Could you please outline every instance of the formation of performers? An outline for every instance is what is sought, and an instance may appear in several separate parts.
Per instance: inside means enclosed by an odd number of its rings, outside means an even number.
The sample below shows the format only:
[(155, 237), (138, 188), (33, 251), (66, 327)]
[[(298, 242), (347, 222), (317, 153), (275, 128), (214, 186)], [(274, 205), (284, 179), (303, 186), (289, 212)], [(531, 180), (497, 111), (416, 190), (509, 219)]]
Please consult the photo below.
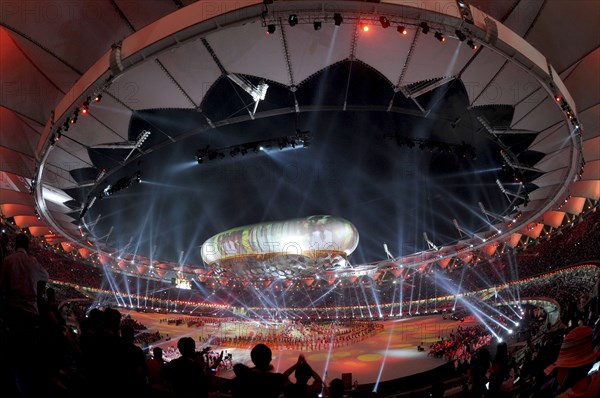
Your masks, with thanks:
[(306, 324), (299, 322), (273, 325), (269, 328), (259, 328), (257, 332), (251, 331), (233, 336), (224, 336), (210, 335), (203, 337), (202, 341), (212, 345), (240, 348), (249, 348), (260, 343), (267, 344), (274, 349), (280, 350), (315, 351), (347, 346), (357, 343), (383, 330), (383, 324), (371, 321), (347, 321), (345, 322), (335, 322), (319, 323), (313, 322)]

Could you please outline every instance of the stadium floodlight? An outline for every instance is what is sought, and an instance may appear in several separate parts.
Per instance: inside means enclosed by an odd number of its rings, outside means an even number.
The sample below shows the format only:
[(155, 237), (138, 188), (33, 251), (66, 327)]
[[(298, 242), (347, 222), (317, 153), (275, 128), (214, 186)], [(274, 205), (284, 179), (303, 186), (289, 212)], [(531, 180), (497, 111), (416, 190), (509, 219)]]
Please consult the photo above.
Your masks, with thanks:
[(432, 249), (436, 251), (438, 251), (438, 247), (429, 239), (427, 234), (428, 233), (424, 232), (423, 233), (424, 238), (428, 245), (430, 249)]
[(333, 17), (335, 26), (340, 26), (343, 21), (343, 17), (342, 17), (341, 13), (334, 13), (334, 15)]
[(394, 258), (394, 257), (390, 252), (386, 243), (383, 243), (383, 247), (388, 259), (393, 260)]
[(146, 139), (150, 136), (151, 132), (147, 130), (143, 130), (138, 136), (135, 142), (133, 147), (129, 153), (124, 159), (125, 161), (132, 155), (135, 150), (140, 148)]
[(259, 101), (264, 100), (266, 96), (266, 93), (269, 86), (266, 82), (262, 81), (255, 85), (247, 79), (241, 75), (233, 73), (231, 73), (226, 76), (235, 83), (250, 95), (255, 103), (254, 108), (252, 112), (249, 111), (251, 116), (255, 115)]

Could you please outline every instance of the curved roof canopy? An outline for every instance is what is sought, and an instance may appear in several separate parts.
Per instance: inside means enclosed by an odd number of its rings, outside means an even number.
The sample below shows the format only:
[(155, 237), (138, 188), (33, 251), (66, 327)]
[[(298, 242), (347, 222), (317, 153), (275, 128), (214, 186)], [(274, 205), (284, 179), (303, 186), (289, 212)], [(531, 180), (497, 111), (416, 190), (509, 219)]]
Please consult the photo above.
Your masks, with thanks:
[[(198, 245), (209, 236), (233, 226), (327, 213), (350, 219), (362, 236), (357, 263), (377, 261), (376, 249), (384, 238), (403, 264), (415, 266), (447, 264), (447, 259), (475, 249), (487, 255), (546, 233), (571, 221), (600, 199), (599, 75), (600, 57), (597, 29), (600, 7), (595, 1), (493, 3), (444, 1), (440, 2), (276, 1), (271, 4), (256, 1), (211, 3), (184, 1), (143, 3), (116, 0), (108, 3), (36, 2), (3, 2), (0, 17), (0, 38), (2, 94), (0, 101), (0, 210), (20, 227), (53, 242), (72, 242), (105, 256), (112, 253), (143, 263), (161, 265), (161, 277), (170, 279), (181, 268), (201, 272)], [(311, 148), (285, 151), (278, 148), (281, 139), (310, 131)], [(208, 182), (211, 189), (176, 179), (189, 174)], [(164, 225), (197, 225), (179, 235)], [(296, 207), (296, 213), (278, 212), (272, 202)], [(254, 147), (270, 144), (272, 152), (253, 154)], [(224, 200), (213, 192), (228, 192), (229, 205), (218, 207)], [(388, 205), (384, 194), (408, 199)], [(204, 148), (207, 162), (198, 165), (198, 150)], [(139, 273), (133, 261), (121, 270)], [(293, 196), (316, 203), (291, 203)], [(296, 183), (309, 172), (321, 173)], [(385, 16), (391, 26), (384, 27), (379, 17)], [(288, 22), (291, 14), (298, 16), (296, 24)], [(417, 154), (420, 146), (432, 155)]]

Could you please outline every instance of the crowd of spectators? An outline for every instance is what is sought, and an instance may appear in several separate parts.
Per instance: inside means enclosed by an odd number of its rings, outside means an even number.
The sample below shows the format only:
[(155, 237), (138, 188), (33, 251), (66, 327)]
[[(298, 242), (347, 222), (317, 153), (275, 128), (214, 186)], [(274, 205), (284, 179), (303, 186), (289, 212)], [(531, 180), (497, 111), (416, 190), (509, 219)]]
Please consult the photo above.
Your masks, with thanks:
[(600, 250), (600, 212), (594, 212), (578, 223), (573, 222), (556, 230), (550, 240), (546, 236), (536, 239), (530, 238), (524, 248), (516, 249), (506, 247), (503, 255), (480, 263), (474, 268), (477, 272), (454, 272), (447, 274), (453, 278), (460, 278), (464, 290), (470, 291), (542, 274), (556, 270), (574, 264), (598, 261), (598, 254)]
[(449, 339), (443, 339), (430, 345), (429, 355), (438, 358), (442, 358), (448, 361), (453, 362), (456, 369), (461, 368), (471, 363), (471, 357), (479, 348), (489, 346), (492, 340), (492, 335), (486, 328), (480, 325), (472, 326), (463, 328), (459, 325), (456, 332), (452, 332)]
[(503, 286), (498, 292), (499, 295), (513, 294), (517, 292), (522, 297), (547, 297), (557, 301), (560, 305), (560, 320), (567, 325), (576, 325), (580, 322), (589, 324), (595, 313), (593, 309), (597, 306), (597, 287), (600, 280), (600, 268), (593, 265), (576, 267), (543, 275), (536, 278), (525, 279), (517, 284)]

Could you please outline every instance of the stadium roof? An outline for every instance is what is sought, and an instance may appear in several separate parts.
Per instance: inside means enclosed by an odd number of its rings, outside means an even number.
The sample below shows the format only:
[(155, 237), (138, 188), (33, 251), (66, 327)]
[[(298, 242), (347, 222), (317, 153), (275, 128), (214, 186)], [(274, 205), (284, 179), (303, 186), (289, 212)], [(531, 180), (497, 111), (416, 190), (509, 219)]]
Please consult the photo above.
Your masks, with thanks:
[[(600, 37), (596, 23), (600, 18), (600, 4), (595, 1), (471, 1), (465, 15), (457, 1), (422, 2), (284, 1), (223, 1), (217, 2), (171, 1), (55, 2), (3, 0), (0, 11), (0, 208), (4, 216), (51, 243), (71, 243), (83, 253), (142, 255), (141, 263), (161, 265), (162, 277), (171, 277), (181, 264), (192, 270), (198, 265), (190, 255), (204, 239), (233, 226), (312, 215), (319, 210), (348, 218), (357, 226), (362, 239), (371, 235), (374, 240), (357, 261), (374, 261), (372, 247), (381, 244), (378, 225), (389, 224), (380, 236), (390, 235), (406, 220), (404, 234), (426, 224), (418, 234), (407, 248), (389, 241), (411, 264), (445, 262), (439, 255), (409, 256), (430, 243), (420, 239), (421, 232), (428, 232), (432, 245), (444, 246), (449, 257), (472, 245), (491, 256), (501, 243), (515, 246), (525, 237), (535, 238), (570, 221), (600, 199)], [(349, 204), (346, 213), (334, 214), (345, 203), (337, 199), (329, 206), (297, 204), (303, 211), (261, 211), (277, 202), (289, 207), (289, 196), (270, 195), (282, 181), (269, 182), (268, 195), (241, 200), (240, 193), (232, 191), (231, 173), (239, 169), (215, 162), (216, 177), (204, 174), (213, 189), (237, 200), (218, 207), (225, 199), (196, 191), (185, 197), (166, 183), (190, 171), (175, 168), (165, 177), (165, 165), (188, 167), (196, 150), (206, 145), (230, 150), (241, 144), (276, 139), (298, 129), (311, 131), (312, 147), (306, 161), (322, 165), (324, 155), (314, 147), (353, 152), (340, 137), (326, 141), (323, 126), (363, 129), (349, 113), (368, 119), (383, 146), (372, 150), (384, 152), (399, 142), (451, 144), (454, 152), (463, 141), (475, 149), (483, 166), (498, 167), (503, 163), (527, 183), (509, 185), (508, 180), (474, 178), (459, 188), (477, 195), (443, 194), (455, 181), (431, 189), (425, 194), (469, 205), (456, 218), (446, 215), (446, 224), (409, 221), (404, 212), (396, 223), (388, 222), (385, 205), (355, 221), (356, 206), (373, 201), (374, 189)], [(421, 158), (403, 163), (406, 168), (428, 167), (427, 175), (450, 181), (440, 168), (449, 160), (446, 155), (425, 164)], [(392, 194), (422, 200), (418, 176), (408, 184), (405, 179), (390, 188)], [(183, 225), (192, 218), (206, 232), (164, 236), (165, 224)], [(290, 194), (314, 196), (330, 181), (325, 178), (319, 183), (286, 187)], [(134, 231), (147, 230), (148, 212), (167, 220), (147, 236)], [(365, 172), (366, 178), (379, 176), (396, 154), (381, 155), (385, 163)], [(181, 210), (178, 217), (150, 199), (171, 191), (164, 201)], [(278, 161), (275, 155), (246, 164), (271, 169)], [(102, 192), (121, 181), (113, 206)], [(335, 167), (350, 167), (339, 153), (329, 156)], [(148, 272), (132, 262), (119, 264), (124, 271)], [(150, 184), (136, 184), (136, 171), (150, 177)], [(357, 175), (349, 172), (339, 184), (346, 187)], [(204, 197), (215, 207), (197, 207)], [(246, 173), (232, 183), (243, 187)], [(374, 139), (359, 142), (368, 149)], [(372, 26), (369, 32), (360, 31), (364, 24)], [(236, 213), (247, 206), (247, 215)], [(454, 171), (462, 169), (451, 161)], [(416, 202), (402, 202), (408, 208)]]

